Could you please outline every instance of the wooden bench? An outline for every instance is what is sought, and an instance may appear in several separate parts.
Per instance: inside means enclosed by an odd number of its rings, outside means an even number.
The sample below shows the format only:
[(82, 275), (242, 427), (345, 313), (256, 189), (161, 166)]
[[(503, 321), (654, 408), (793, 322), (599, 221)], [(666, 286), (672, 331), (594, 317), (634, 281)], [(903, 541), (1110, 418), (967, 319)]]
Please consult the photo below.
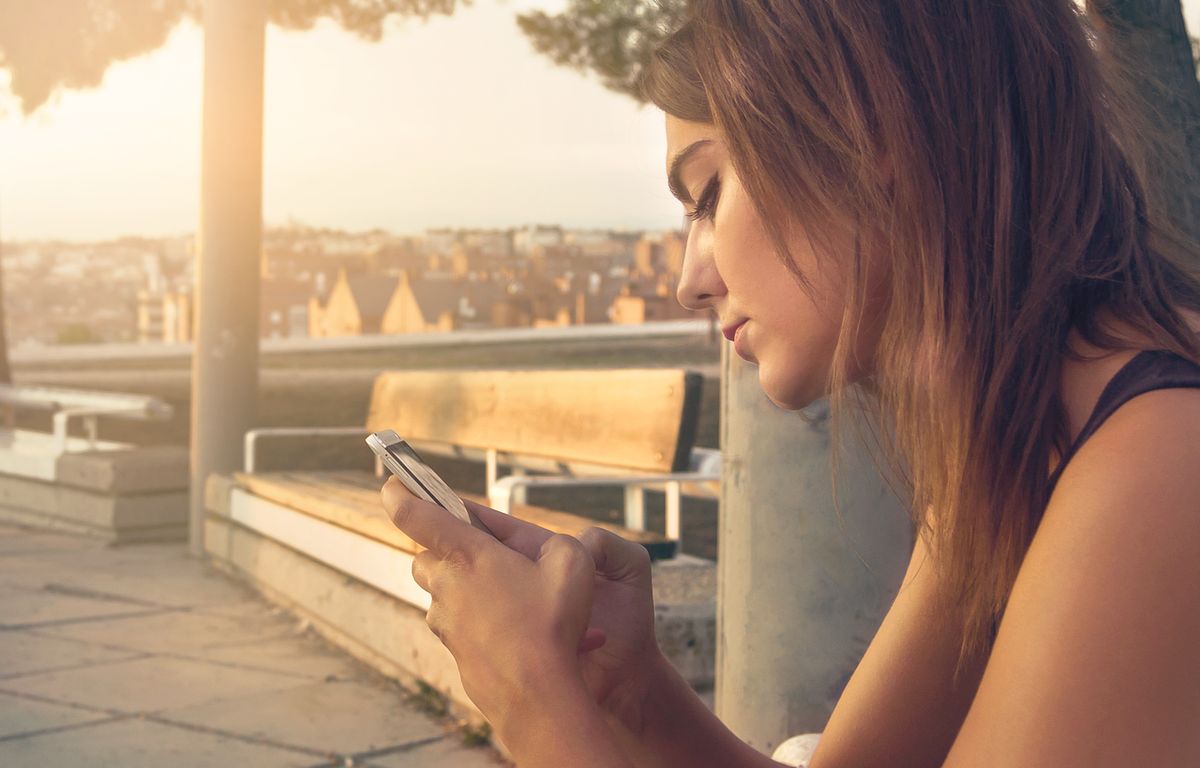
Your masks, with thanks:
[[(256, 430), (247, 435), (246, 469), (254, 470), (261, 439), (301, 435), (350, 435), (393, 429), (424, 454), (481, 460), (492, 499), (502, 498), (511, 514), (559, 532), (575, 534), (592, 525), (602, 525), (644, 545), (654, 558), (660, 639), (688, 679), (701, 686), (711, 683), (715, 642), (715, 570), (711, 562), (678, 555), (678, 537), (627, 528), (525, 503), (517, 492), (522, 485), (617, 485), (639, 489), (676, 485), (674, 493), (709, 493), (718, 476), (712, 471), (696, 471), (692, 445), (699, 408), (700, 375), (685, 370), (637, 369), (604, 371), (388, 372), (375, 380), (365, 427)], [(452, 661), (422, 622), (429, 596), (412, 581), (410, 569), (416, 546), (392, 526), (380, 506), (381, 475), (363, 471), (309, 472), (248, 472), (210, 478), (207, 490), (206, 548), (216, 562), (247, 577), (269, 596), (310, 619), (326, 635), (384, 672), (433, 685), (459, 704), (467, 705)], [(381, 633), (379, 620), (401, 629)], [(497, 477), (505, 466), (516, 475)], [(697, 459), (712, 464), (711, 451)], [(487, 496), (462, 495), (486, 503)]]
[[(99, 418), (164, 419), (171, 417), (172, 407), (156, 397), (29, 385), (0, 385), (0, 407), (5, 425), (0, 428), (0, 520), (85, 533), (120, 542), (185, 539), (187, 531), (188, 459), (186, 449), (174, 447), (140, 447), (99, 439)], [(23, 411), (50, 412), (52, 433), (15, 428), (17, 414)], [(69, 435), (70, 422), (77, 420), (84, 424), (84, 438)]]

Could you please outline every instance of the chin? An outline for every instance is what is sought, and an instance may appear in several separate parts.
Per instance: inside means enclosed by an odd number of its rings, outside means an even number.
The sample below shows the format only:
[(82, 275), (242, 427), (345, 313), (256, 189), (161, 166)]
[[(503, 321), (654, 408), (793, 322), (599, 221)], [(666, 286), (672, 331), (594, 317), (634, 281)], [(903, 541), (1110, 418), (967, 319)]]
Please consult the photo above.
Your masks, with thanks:
[(813, 386), (809, 378), (792, 371), (780, 371), (760, 364), (758, 368), (759, 383), (765, 395), (779, 408), (791, 411), (802, 410), (827, 394), (822, 387)]

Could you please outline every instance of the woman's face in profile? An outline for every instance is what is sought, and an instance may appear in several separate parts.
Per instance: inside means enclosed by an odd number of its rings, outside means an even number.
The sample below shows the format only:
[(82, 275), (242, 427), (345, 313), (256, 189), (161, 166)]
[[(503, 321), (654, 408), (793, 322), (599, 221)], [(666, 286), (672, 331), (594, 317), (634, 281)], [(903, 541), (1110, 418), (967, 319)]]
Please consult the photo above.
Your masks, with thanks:
[[(813, 288), (807, 292), (779, 255), (735, 171), (719, 133), (714, 125), (684, 121), (670, 115), (666, 116), (668, 182), (693, 221), (687, 240), (684, 263), (677, 293), (680, 303), (691, 309), (712, 309), (727, 337), (733, 337), (736, 354), (757, 365), (760, 384), (771, 401), (786, 409), (799, 409), (824, 396), (844, 306), (841, 283), (834, 269), (819, 265), (808, 240), (801, 235), (790, 239), (791, 257)], [(852, 237), (837, 247), (853, 249)]]

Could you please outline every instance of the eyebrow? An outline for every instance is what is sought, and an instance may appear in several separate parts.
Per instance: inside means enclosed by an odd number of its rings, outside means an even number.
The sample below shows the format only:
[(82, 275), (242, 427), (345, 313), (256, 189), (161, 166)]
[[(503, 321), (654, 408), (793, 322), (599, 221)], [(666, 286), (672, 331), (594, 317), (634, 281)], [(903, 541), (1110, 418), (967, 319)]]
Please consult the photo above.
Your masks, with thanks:
[(672, 194), (680, 201), (686, 203), (693, 202), (690, 195), (680, 179), (681, 170), (685, 163), (700, 150), (713, 143), (712, 139), (703, 139), (693, 143), (677, 154), (671, 161), (668, 176), (668, 186)]

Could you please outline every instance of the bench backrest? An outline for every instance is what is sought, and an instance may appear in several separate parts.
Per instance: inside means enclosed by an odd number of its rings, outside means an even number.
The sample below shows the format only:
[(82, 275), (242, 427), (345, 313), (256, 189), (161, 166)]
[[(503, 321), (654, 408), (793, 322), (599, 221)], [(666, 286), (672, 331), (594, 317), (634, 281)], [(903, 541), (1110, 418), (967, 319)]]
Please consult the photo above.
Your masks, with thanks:
[(375, 380), (366, 427), (372, 432), (391, 428), (404, 438), (437, 442), (653, 472), (681, 471), (687, 468), (699, 412), (701, 375), (681, 369), (621, 369), (617, 370), (457, 371), (386, 372)]

